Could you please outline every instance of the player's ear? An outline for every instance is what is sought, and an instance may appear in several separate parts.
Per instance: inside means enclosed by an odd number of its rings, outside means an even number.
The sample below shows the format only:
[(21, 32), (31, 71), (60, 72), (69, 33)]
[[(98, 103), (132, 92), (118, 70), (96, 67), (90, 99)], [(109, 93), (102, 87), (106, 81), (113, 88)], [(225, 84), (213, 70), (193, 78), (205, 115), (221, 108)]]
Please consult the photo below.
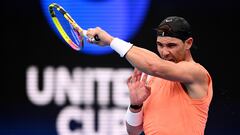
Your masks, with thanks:
[(193, 38), (192, 37), (188, 37), (190, 38), (186, 39), (184, 43), (185, 43), (186, 47), (186, 49), (190, 49), (193, 43)]

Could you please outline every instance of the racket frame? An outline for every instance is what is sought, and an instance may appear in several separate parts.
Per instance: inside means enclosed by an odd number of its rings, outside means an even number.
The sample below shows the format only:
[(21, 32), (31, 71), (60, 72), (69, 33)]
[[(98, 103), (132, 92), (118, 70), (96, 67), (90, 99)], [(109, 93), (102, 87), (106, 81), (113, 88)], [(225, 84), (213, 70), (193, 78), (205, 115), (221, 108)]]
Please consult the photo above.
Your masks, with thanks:
[[(49, 5), (49, 11), (54, 24), (59, 32), (63, 38), (67, 43), (67, 44), (75, 50), (80, 51), (84, 46), (84, 36), (83, 31), (84, 31), (74, 20), (67, 12), (65, 9), (56, 3), (53, 3)], [(56, 10), (59, 11), (70, 24), (70, 26), (71, 24), (73, 29), (77, 34), (77, 38), (80, 40), (79, 45), (75, 44), (65, 31), (62, 26), (58, 19), (54, 10), (54, 9), (58, 9)]]

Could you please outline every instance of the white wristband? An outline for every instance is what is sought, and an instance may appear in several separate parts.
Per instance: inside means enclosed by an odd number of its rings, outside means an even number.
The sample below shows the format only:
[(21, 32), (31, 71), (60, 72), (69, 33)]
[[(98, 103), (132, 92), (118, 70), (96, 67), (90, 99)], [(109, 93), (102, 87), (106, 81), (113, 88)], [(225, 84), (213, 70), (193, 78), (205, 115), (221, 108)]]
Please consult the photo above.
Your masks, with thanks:
[(143, 120), (143, 113), (142, 108), (140, 112), (136, 113), (131, 112), (129, 108), (129, 106), (125, 117), (127, 123), (132, 126), (138, 126), (142, 124)]
[(129, 43), (118, 38), (114, 38), (110, 44), (110, 47), (114, 50), (122, 57), (124, 57), (126, 53), (130, 50), (133, 45), (134, 44)]

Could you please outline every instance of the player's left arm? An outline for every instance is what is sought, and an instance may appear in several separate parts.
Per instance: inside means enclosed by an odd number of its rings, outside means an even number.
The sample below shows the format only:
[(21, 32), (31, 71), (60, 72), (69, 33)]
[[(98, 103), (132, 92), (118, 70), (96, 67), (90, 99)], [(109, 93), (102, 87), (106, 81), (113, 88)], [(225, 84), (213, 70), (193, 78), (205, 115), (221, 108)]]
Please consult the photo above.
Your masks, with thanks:
[(183, 62), (176, 63), (162, 59), (154, 53), (146, 49), (135, 46), (133, 46), (128, 52), (125, 56), (128, 61), (135, 67), (144, 72), (150, 75), (155, 76), (169, 80), (173, 81), (177, 81), (183, 83), (186, 87), (189, 92), (190, 96), (194, 98), (199, 98), (203, 97), (206, 93), (208, 86), (209, 79), (206, 71), (197, 64), (193, 62), (181, 61)]

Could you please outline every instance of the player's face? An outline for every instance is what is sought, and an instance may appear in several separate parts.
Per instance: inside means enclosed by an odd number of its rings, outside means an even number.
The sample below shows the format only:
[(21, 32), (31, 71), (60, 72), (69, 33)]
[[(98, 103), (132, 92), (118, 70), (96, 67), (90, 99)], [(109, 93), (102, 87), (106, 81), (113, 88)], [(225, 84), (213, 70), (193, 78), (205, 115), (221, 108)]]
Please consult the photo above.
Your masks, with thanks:
[(181, 61), (185, 60), (185, 56), (186, 50), (185, 45), (183, 41), (177, 38), (171, 37), (164, 37), (158, 36), (157, 39), (156, 44), (157, 42), (157, 48), (161, 58), (165, 60), (171, 61), (176, 63)]

